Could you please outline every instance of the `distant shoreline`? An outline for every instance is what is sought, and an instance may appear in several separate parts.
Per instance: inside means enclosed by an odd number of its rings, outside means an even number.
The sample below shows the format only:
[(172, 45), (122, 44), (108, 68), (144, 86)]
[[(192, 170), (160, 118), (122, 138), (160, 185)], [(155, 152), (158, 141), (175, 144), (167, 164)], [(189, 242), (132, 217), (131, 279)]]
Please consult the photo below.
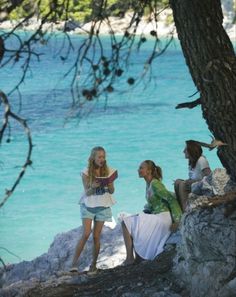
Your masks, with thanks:
[[(150, 32), (155, 31), (158, 37), (164, 37), (172, 34), (176, 38), (178, 38), (174, 23), (167, 24), (167, 19), (171, 12), (167, 11), (159, 18), (160, 20), (156, 23), (153, 21), (147, 21), (144, 17), (140, 22), (134, 34), (148, 37), (146, 36), (151, 36)], [(132, 15), (127, 13), (124, 18), (112, 17), (109, 18), (109, 24), (107, 21), (103, 21), (95, 26), (95, 31), (99, 30), (100, 35), (109, 35), (111, 32), (117, 36), (122, 35), (127, 31), (132, 34), (134, 31), (134, 27), (129, 28), (129, 26)], [(53, 32), (62, 32), (66, 29), (67, 34), (80, 35), (85, 35), (90, 33), (92, 22), (81, 24), (74, 21), (62, 21), (57, 23), (45, 23), (42, 27), (44, 31)], [(40, 24), (40, 20), (33, 18), (28, 20), (27, 24), (19, 27), (19, 30), (30, 31), (34, 31), (38, 28)], [(236, 41), (236, 24), (232, 24), (225, 22), (224, 27), (229, 37), (232, 41)], [(11, 30), (21, 21), (5, 21), (0, 24), (0, 30)]]
[[(94, 29), (95, 33), (98, 30), (101, 35), (108, 35), (112, 32), (116, 35), (123, 35), (125, 31), (130, 33), (134, 33), (134, 26), (129, 27), (132, 17), (132, 13), (127, 13), (123, 18), (115, 17), (109, 17), (109, 20), (105, 20), (97, 23), (96, 27)], [(174, 23), (167, 25), (166, 20), (170, 12), (166, 12), (160, 19), (156, 24), (154, 21), (148, 21), (144, 17), (140, 22), (135, 32), (136, 35), (143, 35), (145, 36), (150, 35), (150, 31), (157, 31), (158, 36), (163, 36), (167, 35), (171, 32), (175, 32), (175, 29)], [(56, 23), (45, 23), (42, 27), (43, 31), (54, 32), (61, 32), (65, 31), (70, 34), (84, 35), (89, 34), (90, 30), (91, 30), (92, 22), (81, 24), (72, 20), (67, 21), (63, 21)], [(37, 18), (33, 17), (19, 27), (19, 30), (30, 31), (34, 31), (40, 26), (41, 22)], [(0, 23), (0, 30), (11, 30), (23, 20), (15, 21), (8, 21), (10, 20)]]

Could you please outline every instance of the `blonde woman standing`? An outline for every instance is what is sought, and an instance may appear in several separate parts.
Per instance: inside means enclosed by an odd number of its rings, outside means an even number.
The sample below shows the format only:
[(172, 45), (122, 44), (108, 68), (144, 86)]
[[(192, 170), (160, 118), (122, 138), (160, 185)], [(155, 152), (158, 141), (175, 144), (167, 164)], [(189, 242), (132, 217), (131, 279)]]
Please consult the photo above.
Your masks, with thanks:
[[(93, 259), (89, 269), (90, 273), (96, 273), (97, 271), (96, 264), (100, 249), (100, 236), (105, 221), (112, 221), (112, 217), (111, 206), (115, 203), (115, 199), (110, 195), (114, 193), (114, 187), (113, 182), (103, 186), (97, 181), (96, 177), (105, 177), (110, 175), (114, 170), (108, 167), (106, 160), (106, 153), (103, 147), (94, 147), (91, 152), (88, 162), (88, 167), (84, 169), (81, 175), (84, 188), (84, 192), (80, 200), (81, 216), (83, 227), (83, 233), (77, 244), (73, 258), (71, 272), (78, 272), (77, 263), (82, 251), (92, 231), (93, 233)], [(93, 231), (92, 228), (92, 222), (94, 222)]]

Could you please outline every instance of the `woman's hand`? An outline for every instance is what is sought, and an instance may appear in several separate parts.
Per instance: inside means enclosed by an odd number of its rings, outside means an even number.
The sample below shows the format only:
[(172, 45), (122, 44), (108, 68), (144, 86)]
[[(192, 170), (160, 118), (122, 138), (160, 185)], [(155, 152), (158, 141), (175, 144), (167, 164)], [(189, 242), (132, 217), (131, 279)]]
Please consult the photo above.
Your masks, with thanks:
[(99, 187), (100, 187), (100, 182), (99, 182), (95, 180), (95, 181), (92, 182), (91, 187), (91, 188), (95, 189)]
[(205, 168), (202, 170), (203, 176), (207, 176), (211, 174), (211, 169), (209, 168)]
[(108, 191), (110, 194), (114, 193), (114, 187), (113, 183), (111, 183), (107, 185)]
[(191, 191), (191, 185), (196, 182), (200, 180), (194, 179), (187, 179), (189, 180), (185, 180), (184, 184), (185, 182), (185, 190), (190, 193)]

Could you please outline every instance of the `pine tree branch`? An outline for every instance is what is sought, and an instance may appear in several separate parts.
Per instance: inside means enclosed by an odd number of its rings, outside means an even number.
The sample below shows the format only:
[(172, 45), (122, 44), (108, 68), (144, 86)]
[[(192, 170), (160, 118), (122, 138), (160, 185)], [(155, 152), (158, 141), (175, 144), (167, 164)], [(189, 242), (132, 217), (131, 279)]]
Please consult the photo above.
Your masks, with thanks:
[(183, 108), (187, 108), (191, 109), (201, 104), (201, 98), (199, 98), (195, 100), (190, 102), (186, 102), (178, 104), (175, 108), (178, 109)]
[(211, 136), (212, 140), (211, 143), (207, 143), (194, 140), (189, 140), (192, 141), (193, 141), (198, 144), (204, 147), (210, 148), (208, 149), (211, 150), (215, 148), (217, 148), (221, 146), (226, 146), (228, 145), (220, 140), (218, 140)]
[(9, 191), (7, 188), (6, 191), (5, 195), (3, 199), (0, 203), (0, 208), (1, 208), (12, 194), (22, 178), (28, 166), (32, 165), (31, 157), (33, 145), (32, 142), (31, 132), (29, 128), (25, 119), (23, 119), (11, 111), (10, 105), (6, 95), (5, 94), (5, 93), (0, 90), (0, 99), (3, 104), (5, 107), (4, 114), (3, 119), (4, 117), (2, 128), (1, 126), (0, 133), (0, 145), (2, 142), (3, 137), (6, 129), (9, 124), (9, 119), (11, 118), (20, 123), (26, 134), (28, 141), (28, 151), (27, 155), (26, 160), (15, 182)]

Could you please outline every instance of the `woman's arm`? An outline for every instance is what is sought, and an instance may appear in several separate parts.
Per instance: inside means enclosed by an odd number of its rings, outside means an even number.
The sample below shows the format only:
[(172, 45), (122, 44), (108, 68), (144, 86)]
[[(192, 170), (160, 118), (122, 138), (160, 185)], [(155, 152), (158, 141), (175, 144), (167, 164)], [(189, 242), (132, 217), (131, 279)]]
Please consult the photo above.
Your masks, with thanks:
[(154, 180), (151, 183), (151, 191), (148, 191), (147, 193), (147, 197), (148, 203), (152, 211), (152, 213), (159, 213), (164, 206), (165, 209), (164, 203), (163, 205), (162, 199), (166, 194), (166, 190), (164, 186), (160, 181)]
[(101, 185), (97, 182), (96, 181), (91, 184), (93, 185), (89, 185), (89, 177), (83, 173), (82, 176), (82, 180), (85, 192), (87, 196), (90, 196), (94, 194), (96, 190), (96, 188), (100, 186)]
[(182, 211), (178, 201), (177, 200), (175, 196), (170, 193), (168, 197), (168, 201), (172, 216), (174, 223), (179, 223), (180, 220), (182, 215)]
[(198, 161), (197, 164), (199, 164), (201, 170), (202, 176), (206, 176), (210, 174), (211, 172), (211, 171), (208, 160), (203, 156), (201, 156)]

